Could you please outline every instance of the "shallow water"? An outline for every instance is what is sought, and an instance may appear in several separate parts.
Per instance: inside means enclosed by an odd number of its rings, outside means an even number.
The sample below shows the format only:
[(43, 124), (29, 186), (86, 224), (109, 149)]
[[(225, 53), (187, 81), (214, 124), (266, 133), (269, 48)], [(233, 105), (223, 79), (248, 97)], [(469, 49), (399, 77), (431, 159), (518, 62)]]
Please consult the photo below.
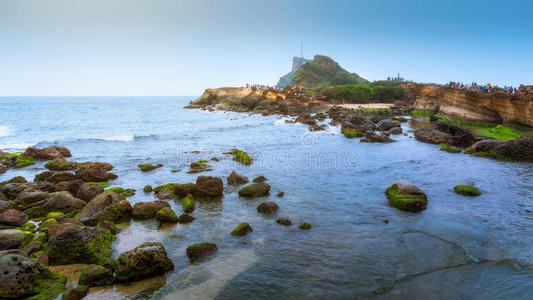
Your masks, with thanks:
[[(533, 164), (498, 161), (439, 151), (438, 146), (417, 142), (411, 134), (392, 137), (398, 142), (389, 144), (368, 144), (344, 138), (336, 127), (317, 133), (308, 133), (306, 125), (285, 123), (278, 117), (181, 109), (195, 97), (155, 97), (31, 98), (0, 98), (0, 150), (15, 151), (33, 145), (41, 147), (53, 144), (67, 145), (76, 161), (104, 161), (112, 163), (119, 177), (111, 185), (137, 189), (137, 194), (129, 199), (133, 202), (154, 200), (153, 195), (141, 191), (145, 184), (157, 185), (172, 182), (194, 182), (198, 175), (226, 176), (233, 170), (252, 178), (264, 174), (272, 187), (270, 199), (281, 207), (276, 216), (262, 216), (256, 212), (256, 206), (265, 199), (244, 200), (238, 197), (236, 188), (226, 187), (222, 203), (201, 205), (194, 213), (196, 221), (187, 225), (180, 224), (158, 228), (153, 220), (121, 224), (122, 229), (113, 245), (115, 256), (146, 241), (162, 241), (177, 268), (166, 275), (133, 284), (91, 289), (90, 299), (120, 299), (128, 297), (162, 299), (239, 299), (250, 298), (303, 299), (344, 298), (425, 299), (430, 298), (533, 299)], [(429, 199), (428, 209), (418, 214), (405, 213), (388, 206), (383, 190), (398, 180), (413, 183), (425, 191)], [(186, 246), (202, 240), (218, 244), (219, 252), (208, 260), (191, 264), (185, 255)], [(252, 154), (255, 160), (251, 167), (238, 164), (222, 153), (237, 147)], [(189, 162), (218, 157), (220, 162), (211, 161), (213, 172), (187, 175)], [(452, 187), (460, 183), (475, 183), (484, 194), (474, 198), (455, 195)], [(29, 179), (44, 169), (44, 162), (21, 170), (11, 170), (0, 176), (1, 181), (21, 174)], [(232, 237), (228, 233), (241, 222), (249, 222), (255, 230), (243, 238)], [(164, 163), (165, 167), (143, 174), (136, 166), (141, 162)], [(295, 224), (289, 227), (280, 226), (274, 220), (281, 216), (290, 218)], [(299, 222), (310, 222), (314, 227), (307, 231), (298, 229)], [(410, 123), (402, 123), (404, 133), (412, 129)], [(276, 198), (277, 191), (285, 191), (285, 197)], [(171, 202), (176, 212), (181, 212), (181, 207)], [(173, 169), (183, 170), (172, 174)]]

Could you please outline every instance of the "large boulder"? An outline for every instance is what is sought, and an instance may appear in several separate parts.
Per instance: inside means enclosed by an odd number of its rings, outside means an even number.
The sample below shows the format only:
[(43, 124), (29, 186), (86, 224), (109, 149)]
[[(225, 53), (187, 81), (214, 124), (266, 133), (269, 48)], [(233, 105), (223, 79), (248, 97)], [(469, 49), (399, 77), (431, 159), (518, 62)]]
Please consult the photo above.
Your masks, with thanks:
[(239, 174), (234, 171), (232, 171), (232, 173), (227, 177), (227, 181), (228, 185), (241, 185), (249, 182), (249, 180), (246, 176), (242, 175)]
[(82, 200), (74, 197), (68, 192), (59, 192), (52, 194), (46, 199), (28, 206), (24, 211), (26, 215), (32, 218), (41, 217), (45, 217), (51, 212), (61, 212), (65, 214), (75, 213), (85, 207), (86, 203)]
[(79, 219), (83, 224), (94, 226), (100, 221), (106, 219), (106, 215), (111, 212), (106, 210), (109, 207), (120, 202), (120, 201), (125, 200), (124, 196), (119, 194), (112, 191), (107, 191), (99, 194), (86, 204), (79, 214)]
[(157, 201), (145, 202), (138, 202), (134, 204), (132, 211), (132, 218), (137, 219), (143, 220), (148, 219), (155, 218), (157, 211), (158, 211), (166, 207), (170, 207), (169, 203), (165, 201), (155, 200)]
[(381, 131), (387, 131), (395, 127), (400, 127), (401, 125), (399, 121), (398, 120), (384, 119), (380, 121), (374, 126), (376, 126), (376, 130)]
[(197, 197), (201, 198), (205, 198), (218, 197), (223, 195), (223, 183), (221, 179), (216, 177), (208, 176), (199, 176), (196, 181), (196, 184), (194, 194)]
[(33, 237), (32, 233), (18, 230), (6, 229), (4, 230), (0, 230), (0, 250), (14, 249), (26, 246), (30, 242)]
[(84, 183), (79, 187), (78, 192), (78, 198), (83, 200), (87, 202), (91, 201), (93, 198), (100, 194), (104, 192), (104, 188), (101, 186), (97, 184), (92, 184)]
[(309, 115), (307, 114), (302, 114), (298, 116), (295, 121), (303, 124), (310, 125), (316, 125), (316, 120)]
[(251, 198), (256, 197), (260, 197), (269, 195), (270, 189), (270, 185), (266, 183), (253, 183), (239, 190), (239, 196), (244, 197)]
[(23, 225), (26, 221), (26, 215), (22, 212), (19, 211), (15, 209), (9, 209), (0, 214), (0, 225), (4, 225), (8, 226), (19, 227)]
[(89, 265), (80, 275), (78, 282), (79, 285), (84, 285), (89, 287), (102, 286), (109, 285), (113, 283), (115, 279), (113, 270), (102, 266), (96, 265)]
[(396, 183), (387, 188), (386, 193), (390, 205), (401, 210), (412, 212), (418, 212), (422, 210), (426, 209), (428, 203), (426, 194), (421, 190), (417, 187), (413, 185), (404, 183)]
[(84, 184), (84, 182), (78, 179), (71, 181), (61, 181), (56, 183), (55, 186), (55, 190), (58, 191), (67, 191), (71, 193), (73, 195), (78, 195), (80, 187)]
[(35, 147), (31, 147), (27, 148), (23, 155), (23, 156), (30, 157), (36, 159), (52, 160), (59, 159), (63, 159), (67, 157), (71, 157), (72, 156), (70, 152), (66, 147), (53, 145), (45, 148), (40, 149)]
[(48, 243), (48, 251), (49, 261), (51, 265), (57, 265), (77, 263), (100, 263), (105, 261), (112, 255), (111, 244), (114, 237), (109, 230), (95, 227), (83, 227), (74, 223), (70, 223), (63, 227), (50, 236)]
[(107, 172), (112, 171), (113, 167), (110, 163), (96, 162), (86, 162), (79, 165), (76, 171), (76, 176), (80, 179), (86, 182), (103, 182), (111, 180), (116, 178), (116, 175)]
[(471, 146), (465, 153), (475, 153), (476, 155), (497, 158), (520, 160), (533, 161), (533, 137), (523, 136), (516, 139), (506, 141), (488, 140), (480, 141)]
[(120, 254), (117, 260), (116, 277), (117, 281), (122, 282), (128, 282), (156, 276), (174, 269), (174, 264), (169, 258), (163, 244), (155, 242), (148, 242), (140, 245), (132, 250)]
[(49, 182), (28, 182), (26, 183), (9, 183), (1, 186), (1, 191), (8, 199), (12, 200), (16, 198), (20, 192), (30, 189), (31, 190), (38, 190), (48, 192), (54, 192), (54, 185)]
[(73, 181), (77, 179), (77, 178), (75, 174), (68, 171), (45, 171), (35, 176), (35, 181), (46, 181), (54, 183), (57, 183), (63, 181)]
[(31, 299), (54, 299), (60, 295), (65, 289), (66, 278), (62, 275), (52, 272), (45, 266), (36, 261), (30, 259), (24, 256), (15, 254), (10, 254), (0, 257), (0, 298), (15, 298), (33, 296)]
[(41, 190), (26, 189), (18, 194), (14, 202), (16, 205), (23, 208), (33, 204), (44, 200), (48, 198), (50, 195), (49, 193), (40, 191)]
[(10, 208), (10, 206), (11, 206), (9, 202), (5, 200), (0, 200), (0, 213), (2, 213)]
[(428, 143), (437, 144), (445, 143), (452, 146), (461, 147), (468, 147), (474, 144), (476, 141), (473, 135), (468, 131), (464, 129), (445, 122), (433, 122), (428, 126), (426, 128), (415, 130), (414, 134), (416, 139), (420, 141)]

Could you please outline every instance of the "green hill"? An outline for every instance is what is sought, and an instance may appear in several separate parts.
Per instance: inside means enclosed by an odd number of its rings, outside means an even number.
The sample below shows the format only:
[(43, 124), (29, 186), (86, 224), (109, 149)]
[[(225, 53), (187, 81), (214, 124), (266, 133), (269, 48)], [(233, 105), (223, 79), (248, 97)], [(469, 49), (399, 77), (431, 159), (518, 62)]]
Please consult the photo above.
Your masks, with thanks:
[(292, 72), (292, 71), (287, 74), (281, 77), (278, 82), (277, 85), (279, 88), (283, 88), (289, 85), (291, 85), (293, 79), (295, 75), (295, 72)]
[[(368, 85), (369, 81), (361, 77), (355, 73), (351, 73), (342, 68), (337, 62), (326, 56), (316, 55), (313, 60), (300, 67), (296, 72), (292, 81), (292, 85), (306, 88), (307, 89), (318, 90), (332, 86), (349, 84), (356, 85)], [(283, 77), (290, 76), (288, 74)]]

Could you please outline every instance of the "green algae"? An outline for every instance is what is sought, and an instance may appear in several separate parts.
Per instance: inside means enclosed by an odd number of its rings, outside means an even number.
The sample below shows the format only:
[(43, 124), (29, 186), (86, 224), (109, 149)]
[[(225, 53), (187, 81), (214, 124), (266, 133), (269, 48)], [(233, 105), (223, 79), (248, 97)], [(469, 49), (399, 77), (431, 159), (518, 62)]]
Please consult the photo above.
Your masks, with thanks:
[(125, 189), (121, 187), (112, 187), (105, 190), (108, 191), (112, 191), (122, 195), (126, 197), (130, 197), (134, 195), (135, 195), (136, 190), (134, 189)]
[(468, 196), (477, 196), (481, 195), (481, 191), (476, 187), (469, 185), (463, 184), (459, 184), (454, 187), (454, 192), (461, 195)]
[(233, 160), (236, 161), (245, 165), (249, 165), (252, 163), (253, 159), (249, 154), (241, 150), (237, 149), (232, 149), (228, 152), (224, 153), (225, 154), (229, 154), (233, 156)]
[(476, 131), (484, 135), (500, 140), (510, 140), (518, 138), (525, 134), (526, 133), (503, 125), (497, 125), (497, 126), (490, 128), (485, 128), (477, 129)]
[(94, 184), (99, 185), (104, 188), (107, 188), (111, 185), (107, 182), (86, 182), (86, 184)]
[(427, 207), (427, 199), (422, 194), (418, 195), (409, 195), (403, 194), (399, 192), (399, 184), (394, 184), (388, 188), (387, 187), (386, 194), (390, 205), (401, 210), (412, 212), (419, 212)]
[(460, 153), (462, 150), (456, 147), (449, 145), (445, 143), (440, 143), (442, 144), (439, 144), (441, 152), (442, 151), (443, 151), (451, 153)]
[(348, 138), (364, 137), (366, 134), (363, 132), (362, 132), (355, 130), (344, 129), (342, 132), (343, 135)]
[(195, 207), (195, 203), (194, 199), (190, 199), (189, 197), (186, 197), (182, 199), (182, 204), (183, 212), (188, 213), (190, 213), (194, 211)]
[(163, 164), (156, 164), (142, 163), (144, 164), (139, 164), (138, 167), (141, 171), (146, 172), (148, 172), (156, 169), (159, 168), (163, 167)]
[(248, 223), (244, 222), (242, 223), (241, 223), (236, 227), (232, 230), (231, 235), (234, 236), (243, 236), (254, 230), (252, 228)]

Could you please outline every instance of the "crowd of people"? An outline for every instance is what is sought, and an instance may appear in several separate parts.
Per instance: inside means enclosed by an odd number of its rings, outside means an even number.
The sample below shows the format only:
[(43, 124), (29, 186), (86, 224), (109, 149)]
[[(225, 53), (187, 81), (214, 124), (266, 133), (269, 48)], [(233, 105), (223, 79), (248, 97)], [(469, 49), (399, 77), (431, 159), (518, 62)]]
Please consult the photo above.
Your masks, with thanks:
[[(450, 81), (447, 86), (452, 88), (463, 89), (469, 89), (478, 90), (489, 93), (494, 91), (497, 89), (501, 89), (500, 87), (489, 84), (482, 85), (478, 85), (475, 81), (470, 84), (466, 84), (461, 82), (454, 81)], [(520, 88), (509, 86), (504, 86), (503, 89), (504, 90), (506, 94), (519, 94), (520, 92)]]

